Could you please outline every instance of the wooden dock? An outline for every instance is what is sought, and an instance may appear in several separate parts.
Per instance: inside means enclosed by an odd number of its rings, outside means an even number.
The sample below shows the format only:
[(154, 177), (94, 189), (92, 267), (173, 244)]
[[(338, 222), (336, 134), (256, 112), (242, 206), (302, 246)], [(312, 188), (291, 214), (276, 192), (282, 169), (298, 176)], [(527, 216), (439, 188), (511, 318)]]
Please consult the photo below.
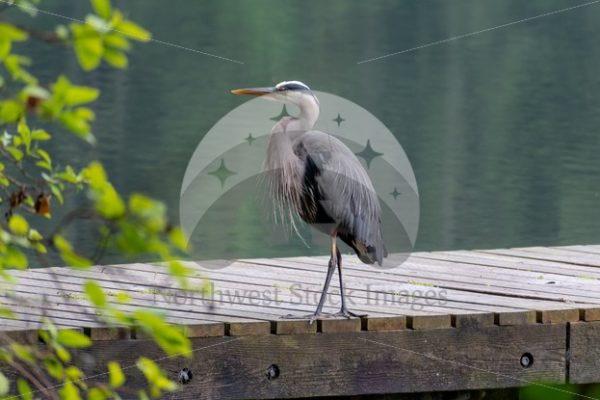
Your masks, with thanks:
[[(194, 399), (273, 398), (420, 392), (515, 387), (533, 382), (580, 383), (600, 382), (600, 245), (557, 247), (537, 247), (489, 250), (426, 252), (414, 253), (396, 269), (377, 269), (349, 256), (344, 259), (346, 284), (352, 310), (368, 316), (354, 319), (323, 319), (310, 326), (307, 321), (280, 318), (289, 314), (307, 314), (314, 311), (326, 271), (327, 257), (236, 260), (220, 270), (214, 262), (190, 263), (196, 273), (191, 279), (199, 286), (208, 277), (213, 290), (206, 298), (177, 290), (162, 267), (145, 264), (97, 266), (85, 271), (62, 268), (33, 269), (13, 272), (19, 282), (0, 301), (13, 307), (18, 318), (14, 320), (0, 319), (1, 329), (14, 338), (36, 340), (40, 321), (47, 315), (60, 327), (81, 329), (95, 341), (92, 348), (84, 352), (96, 362), (85, 364), (87, 375), (103, 374), (107, 359), (117, 359), (124, 365), (133, 365), (140, 354), (156, 360), (175, 380), (182, 367), (192, 370), (194, 379), (171, 398)], [(124, 291), (134, 300), (123, 309), (152, 308), (161, 311), (174, 324), (183, 325), (194, 346), (193, 359), (168, 358), (135, 329), (104, 327), (81, 293), (83, 281), (95, 278), (109, 294)], [(338, 285), (334, 278), (325, 311), (334, 312), (339, 309)], [(127, 370), (128, 383), (143, 385), (143, 377), (133, 368)]]

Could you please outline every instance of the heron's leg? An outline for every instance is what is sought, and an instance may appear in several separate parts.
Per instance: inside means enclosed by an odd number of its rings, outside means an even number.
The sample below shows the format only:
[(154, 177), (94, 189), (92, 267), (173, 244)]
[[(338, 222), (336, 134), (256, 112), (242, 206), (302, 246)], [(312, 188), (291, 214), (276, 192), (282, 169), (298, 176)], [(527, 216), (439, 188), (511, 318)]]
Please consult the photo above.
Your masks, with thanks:
[(357, 314), (352, 312), (347, 309), (345, 299), (345, 287), (343, 283), (342, 270), (342, 258), (339, 249), (336, 249), (336, 255), (339, 278), (340, 293), (341, 299), (341, 308), (337, 315), (342, 316), (349, 318), (354, 317), (359, 317), (366, 316), (366, 314)]
[[(326, 278), (320, 298), (318, 305), (314, 313), (308, 316), (301, 316), (287, 315), (282, 318), (288, 319), (303, 319), (308, 318), (310, 324), (323, 315), (322, 311), (327, 295), (331, 280), (337, 266), (338, 260), (342, 259), (337, 256), (338, 253), (336, 241), (336, 235), (335, 232), (332, 236), (331, 249), (331, 256), (328, 265), (328, 269)], [(335, 314), (326, 314), (329, 316), (335, 316)]]
[[(325, 282), (317, 308), (314, 314), (315, 317), (317, 317), (321, 314), (326, 298), (329, 287), (332, 277), (337, 265), (337, 258), (334, 253), (331, 257), (328, 264), (328, 269), (326, 278)], [(335, 242), (335, 236), (332, 240)], [(336, 244), (333, 244), (334, 248)]]

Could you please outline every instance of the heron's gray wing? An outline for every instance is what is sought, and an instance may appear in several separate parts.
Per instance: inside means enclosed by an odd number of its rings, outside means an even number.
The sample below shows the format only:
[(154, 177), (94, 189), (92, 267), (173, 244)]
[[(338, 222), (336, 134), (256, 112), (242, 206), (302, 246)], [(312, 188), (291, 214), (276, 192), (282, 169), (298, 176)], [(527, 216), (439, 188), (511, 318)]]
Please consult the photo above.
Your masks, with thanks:
[[(305, 187), (309, 190), (318, 190), (318, 195), (310, 194), (311, 198), (317, 198), (319, 209), (330, 217), (336, 225), (338, 236), (355, 250), (362, 261), (367, 263), (382, 262), (385, 252), (381, 231), (381, 211), (379, 200), (367, 173), (353, 152), (337, 138), (319, 131), (309, 131), (294, 138), (294, 150), (305, 165)], [(316, 187), (311, 189), (311, 182)]]

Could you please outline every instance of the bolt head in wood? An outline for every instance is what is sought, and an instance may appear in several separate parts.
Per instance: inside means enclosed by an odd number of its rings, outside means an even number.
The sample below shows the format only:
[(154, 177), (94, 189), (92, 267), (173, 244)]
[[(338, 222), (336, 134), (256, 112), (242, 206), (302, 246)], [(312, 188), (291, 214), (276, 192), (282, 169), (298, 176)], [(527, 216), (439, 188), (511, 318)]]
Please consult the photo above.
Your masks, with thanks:
[(179, 373), (178, 378), (179, 382), (185, 385), (191, 381), (193, 376), (192, 371), (188, 368), (183, 368)]
[(278, 378), (280, 374), (280, 370), (278, 366), (276, 364), (272, 364), (267, 368), (266, 373), (266, 375), (268, 380), (273, 380)]
[(528, 368), (532, 366), (534, 362), (534, 361), (533, 357), (531, 353), (524, 353), (521, 357), (520, 359), (520, 363), (523, 368)]

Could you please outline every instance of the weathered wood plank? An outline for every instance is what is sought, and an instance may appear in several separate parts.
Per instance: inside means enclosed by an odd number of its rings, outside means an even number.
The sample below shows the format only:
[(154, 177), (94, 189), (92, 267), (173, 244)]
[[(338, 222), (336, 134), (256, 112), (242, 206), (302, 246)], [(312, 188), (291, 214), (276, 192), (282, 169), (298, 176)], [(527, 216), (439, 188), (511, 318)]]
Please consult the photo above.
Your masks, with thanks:
[(232, 336), (244, 336), (267, 335), (270, 333), (271, 325), (269, 321), (250, 321), (248, 322), (229, 322), (225, 324), (225, 331), (227, 335)]
[[(82, 328), (96, 343), (89, 353), (101, 362), (117, 356), (124, 365), (132, 364), (138, 354), (160, 359), (162, 368), (175, 373), (184, 366), (194, 370), (195, 379), (180, 395), (194, 398), (278, 398), (446, 390), (461, 390), (522, 385), (527, 380), (564, 382), (567, 375), (574, 384), (600, 381), (597, 370), (598, 353), (595, 344), (600, 338), (600, 246), (571, 246), (559, 248), (534, 248), (416, 253), (397, 269), (382, 270), (363, 264), (353, 256), (343, 258), (350, 309), (368, 316), (349, 319), (324, 318), (311, 325), (305, 320), (280, 318), (288, 314), (303, 315), (315, 310), (325, 273), (326, 257), (300, 257), (281, 259), (237, 260), (224, 270), (211, 270), (192, 264), (192, 283), (198, 286), (208, 277), (219, 296), (207, 300), (177, 290), (164, 267), (145, 264), (93, 267), (88, 271), (54, 268), (14, 272), (20, 280), (14, 288), (15, 297), (0, 297), (0, 302), (15, 308), (20, 321), (0, 319), (0, 330), (19, 340), (35, 340), (42, 316), (51, 316), (60, 327)], [(81, 284), (88, 279), (96, 279), (108, 292), (123, 291), (131, 296), (132, 304), (120, 306), (127, 312), (150, 306), (166, 314), (169, 322), (178, 325), (192, 341), (195, 349), (192, 360), (167, 359), (138, 328), (107, 328), (83, 298)], [(324, 312), (336, 312), (339, 308), (339, 288), (334, 278)], [(280, 289), (277, 301), (257, 302), (256, 294)], [(518, 362), (524, 353), (532, 353), (534, 364), (526, 369)], [(281, 375), (269, 381), (265, 374), (270, 365), (276, 365)], [(131, 385), (142, 384), (144, 379), (131, 367)], [(389, 302), (387, 297), (402, 291), (403, 303)], [(100, 364), (89, 368), (88, 374), (101, 373)], [(301, 296), (289, 289), (295, 284), (302, 288)], [(572, 357), (566, 360), (567, 349)]]
[(281, 335), (298, 334), (312, 334), (317, 332), (317, 323), (309, 324), (307, 319), (303, 320), (281, 319), (283, 320), (271, 321), (271, 327), (272, 333)]
[[(279, 265), (255, 264), (249, 264), (242, 268), (238, 268), (234, 265), (230, 266), (224, 271), (206, 271), (207, 276), (220, 288), (228, 289), (234, 287), (240, 289), (251, 287), (255, 289), (268, 289), (273, 287), (284, 288), (298, 282), (303, 278), (301, 290), (319, 295), (323, 279), (323, 273), (320, 265), (313, 265), (319, 269), (319, 273), (315, 275), (313, 271), (296, 268), (296, 274), (288, 273), (281, 277)], [(353, 273), (346, 274), (346, 287), (351, 297), (357, 299), (356, 304), (361, 307), (359, 311), (374, 312), (391, 312), (384, 309), (365, 308), (365, 306), (376, 306), (375, 302), (369, 302), (376, 296), (382, 296), (403, 290), (410, 293), (410, 298), (428, 302), (435, 302), (436, 298), (426, 297), (426, 292), (435, 294), (435, 288), (416, 284), (410, 284), (408, 280), (387, 279), (388, 277), (367, 272), (356, 277)], [(434, 312), (443, 312), (444, 308), (485, 311), (497, 310), (504, 303), (495, 298), (488, 303), (480, 302), (461, 301), (457, 299), (444, 298), (445, 304), (439, 304), (434, 308), (435, 304), (428, 304), (427, 310)], [(398, 303), (404, 313), (412, 314), (412, 305), (405, 302)], [(334, 282), (329, 293), (335, 295), (339, 288)], [(384, 287), (386, 281), (393, 282)], [(232, 284), (232, 278), (239, 281)], [(135, 268), (145, 268), (138, 264)], [(316, 300), (312, 307), (316, 306)]]
[(580, 317), (580, 309), (575, 309), (559, 310), (543, 310), (537, 312), (537, 321), (541, 323), (559, 323), (572, 322), (579, 321)]
[(480, 313), (478, 314), (456, 315), (452, 315), (452, 326), (458, 328), (475, 328), (494, 325), (495, 321), (495, 313)]
[[(484, 278), (474, 276), (460, 277), (454, 272), (454, 265), (450, 264), (443, 269), (431, 270), (434, 266), (422, 263), (408, 271), (410, 264), (407, 260), (401, 268), (369, 273), (372, 278), (378, 277), (381, 282), (389, 281), (402, 283), (417, 282), (423, 285), (435, 286), (441, 288), (492, 294), (512, 295), (518, 297), (533, 299), (550, 300), (558, 301), (562, 299), (569, 299), (573, 301), (588, 302), (592, 303), (600, 301), (600, 290), (586, 290), (586, 285), (589, 280), (581, 279), (578, 286), (547, 285), (532, 277), (528, 283), (522, 283), (515, 279), (502, 280), (500, 275), (489, 274)], [(286, 260), (274, 259), (271, 263), (281, 264)], [(350, 280), (354, 273), (349, 272), (345, 274)]]
[(409, 316), (407, 319), (407, 325), (410, 329), (417, 330), (423, 330), (440, 329), (447, 328), (451, 327), (452, 323), (452, 318), (449, 314), (447, 315), (418, 316)]
[(362, 324), (360, 318), (337, 318), (333, 319), (322, 319), (318, 320), (318, 328), (319, 332), (326, 333), (358, 332), (361, 330)]
[(580, 308), (580, 320), (585, 321), (600, 321), (600, 307), (589, 307), (585, 308)]
[(382, 316), (370, 315), (362, 318), (362, 329), (368, 331), (391, 331), (402, 330), (407, 328), (407, 319), (404, 315), (391, 317), (389, 316)]
[(495, 323), (500, 326), (515, 325), (532, 324), (536, 323), (536, 311), (525, 311), (523, 312), (503, 312), (495, 314)]
[(597, 279), (600, 279), (600, 271), (596, 268), (576, 265), (572, 265), (565, 269), (564, 263), (555, 261), (525, 258), (522, 258), (496, 253), (491, 250), (474, 250), (470, 251), (460, 250), (455, 251), (447, 251), (420, 253), (415, 253), (414, 257), (430, 259), (436, 259), (467, 264), (471, 264), (485, 266), (493, 266), (509, 270), (515, 270), (533, 272), (544, 274), (552, 274), (575, 277), (582, 275), (593, 276)]
[(578, 322), (570, 324), (570, 357), (569, 378), (570, 382), (576, 384), (595, 383), (600, 382), (600, 368), (598, 368), (598, 360), (600, 360), (600, 346), (597, 345), (600, 343), (600, 321), (595, 322)]
[(588, 256), (584, 255), (579, 255), (573, 252), (566, 251), (562, 251), (558, 249), (548, 248), (533, 247), (529, 248), (514, 248), (508, 249), (486, 250), (485, 252), (508, 255), (515, 257), (533, 259), (545, 260), (561, 262), (566, 264), (575, 265), (596, 267), (600, 267), (600, 257), (592, 255)]
[[(94, 365), (101, 366), (105, 361), (118, 354), (123, 365), (133, 365), (139, 353), (158, 360), (163, 369), (176, 373), (185, 366), (193, 371), (194, 379), (177, 395), (200, 399), (281, 398), (336, 395), (343, 396), (379, 393), (400, 393), (509, 387), (523, 385), (525, 381), (539, 381), (563, 383), (565, 379), (565, 325), (531, 325), (527, 330), (517, 327), (456, 328), (422, 331), (369, 332), (308, 335), (279, 335), (248, 336), (232, 339), (209, 338), (192, 340), (195, 351), (191, 360), (160, 357), (162, 353), (149, 341), (125, 341), (97, 342), (91, 350), (83, 352), (97, 361)], [(126, 370), (128, 384), (135, 387), (144, 383), (142, 376), (133, 368)], [(534, 356), (534, 362), (528, 369), (520, 366), (520, 358), (525, 352)], [(270, 366), (277, 366), (280, 375), (273, 379), (267, 379), (266, 372)], [(91, 367), (85, 371), (88, 376), (106, 372), (99, 367)]]
[[(383, 309), (372, 304), (368, 305), (370, 299), (367, 294), (367, 297), (352, 296), (363, 301), (357, 301), (359, 307), (357, 311), (363, 311), (368, 313), (375, 312), (386, 312), (391, 315), (400, 312), (408, 314), (419, 315), (435, 313), (469, 313), (473, 310), (495, 310), (502, 309), (501, 306), (482, 305), (476, 304), (453, 302), (451, 306), (444, 304), (434, 307), (431, 303), (435, 304), (434, 299), (425, 298), (425, 302), (429, 303), (424, 308), (421, 304), (417, 307), (410, 303), (396, 303), (387, 309)], [(314, 309), (315, 304), (306, 305), (306, 303), (292, 304), (289, 302), (290, 296), (282, 296), (282, 300), (289, 300), (277, 306), (277, 312), (285, 311), (283, 306), (289, 306), (290, 311), (298, 311), (306, 313)], [(166, 300), (154, 295), (153, 299), (156, 303), (154, 307), (162, 306), (167, 309), (174, 310), (181, 308), (179, 304), (164, 304)], [(254, 318), (273, 318), (265, 314), (268, 309), (274, 309), (272, 305), (263, 306), (259, 304), (253, 308), (261, 314), (254, 315)], [(75, 283), (60, 282), (61, 291), (67, 292), (72, 291), (77, 294), (80, 287)], [(110, 290), (119, 290), (119, 288), (112, 286), (112, 281), (107, 281), (105, 276), (105, 281), (101, 282), (104, 287)], [(139, 297), (134, 287), (125, 289), (136, 301)], [(56, 286), (56, 279), (62, 279), (62, 277), (53, 277), (48, 279), (46, 285)], [(34, 288), (38, 287), (35, 282), (31, 282), (26, 278), (22, 278), (21, 285), (27, 283)], [(433, 288), (421, 287), (414, 285), (410, 287), (417, 287), (419, 291), (433, 291)], [(249, 304), (243, 306), (247, 316), (252, 316), (249, 312)], [(244, 283), (247, 290), (256, 288), (248, 283)], [(243, 284), (239, 284), (236, 289), (244, 288)], [(226, 309), (236, 305), (226, 304)], [(243, 296), (238, 296), (243, 299), (252, 300)], [(204, 317), (208, 313), (204, 310)], [(221, 305), (228, 302), (221, 302)], [(315, 290), (315, 295), (319, 292)], [(216, 290), (221, 289), (218, 286)], [(355, 290), (352, 292), (361, 292)], [(203, 310), (193, 307), (197, 310)], [(446, 308), (450, 308), (449, 312)]]

